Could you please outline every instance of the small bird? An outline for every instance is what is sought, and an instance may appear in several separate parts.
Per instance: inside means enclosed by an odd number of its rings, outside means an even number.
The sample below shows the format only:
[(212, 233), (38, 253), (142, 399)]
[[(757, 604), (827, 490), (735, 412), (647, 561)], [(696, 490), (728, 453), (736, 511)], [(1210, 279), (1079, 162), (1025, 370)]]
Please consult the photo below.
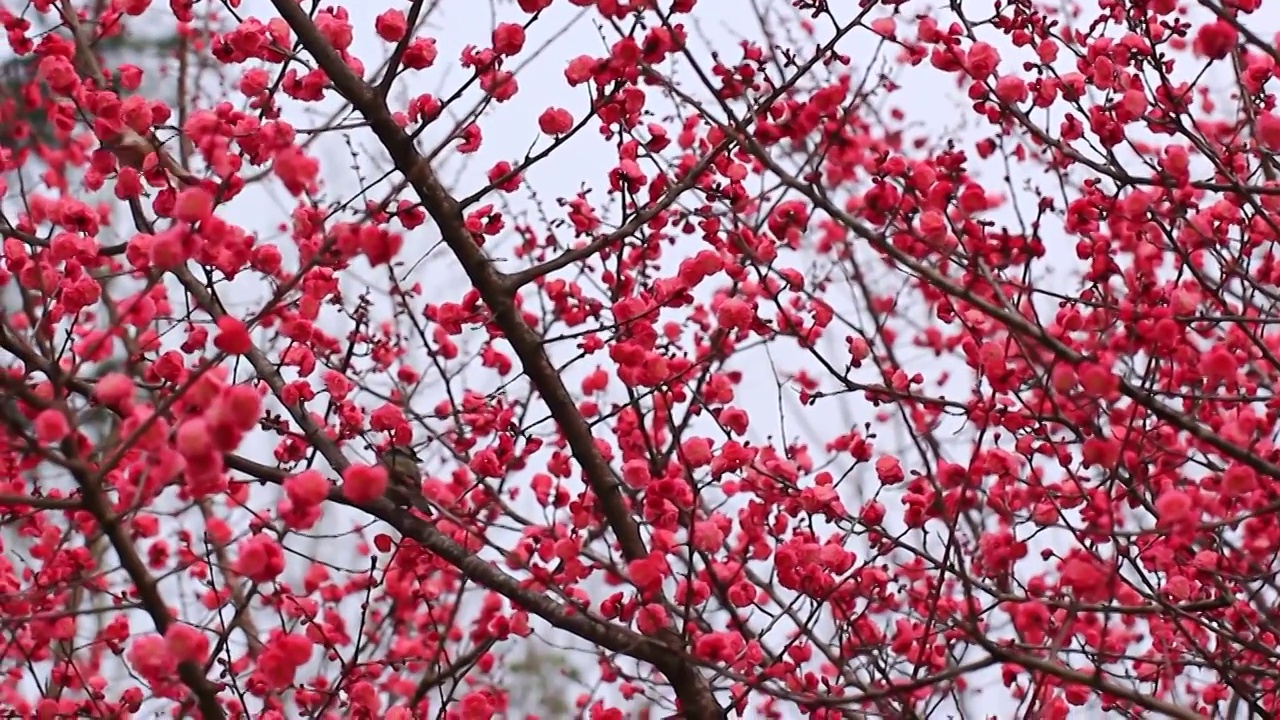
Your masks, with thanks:
[(378, 453), (378, 462), (388, 470), (388, 494), (391, 500), (398, 505), (411, 505), (423, 511), (429, 511), (430, 507), (421, 493), (422, 477), (420, 466), (422, 460), (411, 446), (394, 443)]
[(146, 158), (153, 153), (157, 156), (157, 164), (183, 185), (193, 186), (199, 184), (199, 180), (191, 173), (180, 165), (162, 145), (153, 132), (145, 137), (126, 127), (123, 131), (103, 142), (103, 146), (115, 155), (120, 165), (130, 167), (140, 171), (144, 169)]

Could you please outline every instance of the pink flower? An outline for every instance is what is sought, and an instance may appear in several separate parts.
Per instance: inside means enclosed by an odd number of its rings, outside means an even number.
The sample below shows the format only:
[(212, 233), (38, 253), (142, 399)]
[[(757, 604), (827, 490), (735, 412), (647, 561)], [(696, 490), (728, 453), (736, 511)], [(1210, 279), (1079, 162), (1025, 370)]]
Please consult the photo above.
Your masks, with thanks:
[(1202, 25), (1196, 35), (1193, 45), (1195, 52), (1204, 57), (1215, 60), (1225, 58), (1236, 44), (1238, 40), (1238, 32), (1229, 21), (1220, 19), (1213, 22)]
[(549, 108), (542, 113), (539, 118), (539, 124), (540, 128), (545, 134), (552, 135), (561, 135), (566, 133), (572, 128), (573, 122), (572, 115), (566, 110), (559, 108)]
[(367, 504), (383, 496), (388, 480), (387, 470), (380, 465), (373, 465), (353, 464), (344, 472), (342, 490), (343, 495), (355, 503)]
[(1280, 117), (1273, 113), (1261, 113), (1256, 117), (1255, 135), (1260, 145), (1271, 152), (1280, 151)]
[(710, 464), (713, 457), (711, 440), (704, 437), (693, 437), (685, 440), (681, 445), (682, 459), (694, 468), (703, 467)]
[(284, 487), (286, 494), (295, 505), (304, 507), (318, 505), (326, 499), (331, 486), (330, 482), (319, 472), (315, 470), (308, 470), (285, 480)]
[(223, 316), (217, 320), (218, 334), (214, 340), (214, 346), (220, 350), (231, 355), (245, 355), (252, 349), (252, 341), (248, 330), (243, 322), (230, 316)]
[(189, 187), (182, 190), (178, 195), (175, 201), (172, 215), (175, 219), (194, 224), (208, 219), (212, 214), (214, 204), (212, 195), (202, 187)]
[(254, 582), (267, 582), (276, 578), (284, 570), (284, 556), (283, 551), (271, 536), (264, 534), (256, 534), (245, 539), (238, 545), (238, 554), (235, 566), (236, 572)]
[(402, 57), (402, 61), (405, 67), (416, 70), (424, 69), (433, 65), (437, 59), (438, 53), (435, 40), (430, 38), (423, 38), (419, 37), (411, 41)]
[(522, 26), (512, 23), (500, 23), (495, 28), (492, 35), (494, 50), (502, 55), (511, 56), (519, 53), (525, 43), (525, 32)]
[(60, 411), (53, 409), (46, 409), (39, 413), (34, 422), (35, 437), (42, 443), (51, 444), (59, 442), (68, 436), (71, 431), (71, 427), (65, 415)]
[(175, 622), (169, 626), (164, 637), (165, 643), (172, 657), (179, 662), (190, 661), (200, 663), (206, 660), (210, 645), (208, 637), (200, 630), (192, 626), (183, 623)]
[(174, 674), (178, 662), (165, 639), (159, 635), (154, 633), (137, 638), (130, 646), (126, 657), (132, 667), (141, 676), (151, 681), (161, 681)]
[(95, 398), (106, 405), (119, 407), (123, 406), (132, 399), (135, 390), (135, 386), (132, 379), (121, 373), (110, 373), (100, 378), (94, 389)]
[(1159, 523), (1163, 525), (1176, 525), (1194, 518), (1194, 501), (1188, 493), (1178, 490), (1170, 490), (1161, 494), (1155, 501), (1155, 507)]
[(994, 73), (1000, 62), (1000, 56), (996, 48), (986, 42), (976, 42), (970, 49), (966, 58), (966, 66), (972, 77), (977, 80), (983, 80)]
[(379, 37), (388, 42), (399, 42), (407, 32), (407, 20), (403, 11), (396, 9), (392, 9), (384, 12), (375, 19), (375, 30)]

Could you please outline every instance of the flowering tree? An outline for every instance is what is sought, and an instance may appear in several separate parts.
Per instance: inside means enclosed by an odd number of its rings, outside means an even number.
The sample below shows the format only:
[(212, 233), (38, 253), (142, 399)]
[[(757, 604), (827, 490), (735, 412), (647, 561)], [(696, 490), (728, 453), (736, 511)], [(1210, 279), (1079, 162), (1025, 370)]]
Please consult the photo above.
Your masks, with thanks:
[[(1280, 450), (1277, 439), (1280, 166), (1279, 55), (1260, 0), (1105, 0), (1090, 8), (1027, 0), (930, 4), (663, 0), (355, 3), (6, 0), (0, 12), (11, 54), (36, 70), (0, 102), (3, 172), (0, 350), (1, 707), (19, 717), (122, 717), (152, 712), (205, 718), (774, 717), (1271, 717), (1280, 711)], [(177, 28), (179, 43), (155, 68), (101, 51), (140, 26)], [(390, 472), (377, 459), (393, 445), (417, 453), (421, 481)]]

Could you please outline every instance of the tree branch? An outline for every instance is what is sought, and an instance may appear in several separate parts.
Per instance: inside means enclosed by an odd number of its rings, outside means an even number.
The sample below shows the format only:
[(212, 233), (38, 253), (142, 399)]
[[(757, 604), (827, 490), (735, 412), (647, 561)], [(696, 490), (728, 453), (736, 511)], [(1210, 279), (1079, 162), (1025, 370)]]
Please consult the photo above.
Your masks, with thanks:
[[(523, 320), (514, 302), (516, 284), (496, 269), (466, 227), (459, 203), (452, 197), (373, 88), (354, 73), (325, 39), (304, 9), (290, 0), (273, 0), (273, 4), (330, 79), (340, 95), (362, 114), (439, 228), (445, 241), (494, 315), (494, 321), (520, 358), (523, 368), (557, 422), (599, 503), (625, 557), (630, 561), (646, 557), (648, 552), (637, 522), (627, 506), (620, 489), (620, 483), (611, 466), (596, 449), (592, 431), (542, 347), (542, 340)], [(670, 679), (686, 715), (696, 720), (720, 718), (725, 716), (705, 678), (694, 667), (675, 655), (663, 655), (655, 665)], [(685, 645), (675, 631), (667, 627), (659, 637), (673, 648)]]

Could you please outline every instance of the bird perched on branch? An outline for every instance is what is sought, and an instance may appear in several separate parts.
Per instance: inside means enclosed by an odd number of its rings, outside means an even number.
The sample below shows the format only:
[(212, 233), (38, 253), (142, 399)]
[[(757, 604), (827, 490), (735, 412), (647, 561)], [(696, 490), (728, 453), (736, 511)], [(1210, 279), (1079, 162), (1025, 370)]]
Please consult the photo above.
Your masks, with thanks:
[(140, 171), (145, 170), (145, 159), (152, 154), (156, 155), (158, 165), (175, 179), (184, 185), (199, 185), (199, 180), (181, 165), (166, 151), (153, 133), (145, 137), (126, 127), (122, 131), (103, 142), (103, 146), (115, 155), (121, 166), (127, 166)]
[(425, 512), (430, 512), (430, 506), (422, 496), (421, 486), (422, 484), (421, 459), (411, 446), (393, 443), (388, 447), (378, 452), (378, 462), (388, 471), (388, 480), (387, 493), (390, 499), (398, 505), (411, 505)]

